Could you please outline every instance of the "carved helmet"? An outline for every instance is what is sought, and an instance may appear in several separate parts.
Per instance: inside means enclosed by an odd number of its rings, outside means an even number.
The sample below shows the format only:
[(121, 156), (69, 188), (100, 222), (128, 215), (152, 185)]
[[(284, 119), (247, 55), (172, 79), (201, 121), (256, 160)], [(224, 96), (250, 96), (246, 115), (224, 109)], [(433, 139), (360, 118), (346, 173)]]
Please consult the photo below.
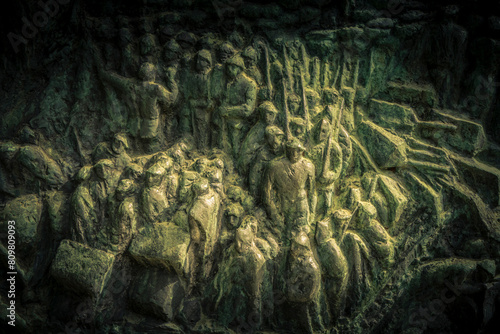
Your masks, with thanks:
[(259, 107), (259, 112), (260, 110), (261, 115), (265, 115), (267, 112), (271, 112), (275, 114), (278, 114), (278, 111), (274, 105), (271, 101), (266, 101), (262, 103), (261, 103)]
[(294, 137), (293, 138), (288, 141), (287, 140), (286, 147), (289, 148), (296, 149), (300, 149), (301, 151), (305, 151), (306, 149), (299, 139), (298, 139)]
[(255, 61), (257, 60), (257, 52), (253, 47), (249, 46), (243, 51), (242, 56), (244, 57), (252, 60)]
[(245, 69), (245, 65), (243, 60), (240, 55), (236, 55), (229, 59), (227, 62), (228, 65), (234, 65), (240, 67), (241, 69)]

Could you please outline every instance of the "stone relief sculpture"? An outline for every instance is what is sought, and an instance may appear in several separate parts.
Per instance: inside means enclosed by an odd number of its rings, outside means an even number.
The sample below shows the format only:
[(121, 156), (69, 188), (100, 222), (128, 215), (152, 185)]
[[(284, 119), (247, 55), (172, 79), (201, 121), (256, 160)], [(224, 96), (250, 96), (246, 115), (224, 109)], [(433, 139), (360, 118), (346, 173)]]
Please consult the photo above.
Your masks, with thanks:
[[(146, 24), (138, 30), (133, 19), (118, 17), (115, 32), (119, 56), (114, 57), (110, 41), (91, 30), (89, 40), (92, 63), (88, 74), (104, 96), (104, 106), (111, 101), (127, 111), (121, 120), (109, 119), (108, 131), (83, 147), (77, 129), (74, 133), (75, 154), (66, 165), (48, 144), (32, 139), (37, 135), (27, 126), (15, 141), (0, 141), (0, 190), (8, 200), (3, 214), (16, 214), (19, 205), (40, 213), (32, 223), (57, 232), (58, 240), (49, 245), (37, 240), (32, 243), (52, 256), (36, 271), (33, 258), (23, 264), (28, 272), (51, 272), (66, 296), (76, 285), (98, 310), (117, 302), (130, 319), (160, 319), (164, 322), (156, 327), (177, 333), (230, 331), (310, 333), (369, 331), (355, 318), (365, 315), (373, 320), (383, 307), (410, 303), (394, 293), (420, 284), (404, 273), (415, 269), (422, 278), (433, 270), (419, 267), (425, 260), (443, 258), (452, 247), (436, 238), (454, 222), (475, 235), (464, 247), (476, 256), (464, 265), (466, 253), (455, 252), (453, 270), (462, 270), (469, 280), (477, 270), (490, 285), (499, 274), (492, 255), (498, 254), (499, 165), (495, 165), (498, 149), (487, 149), (488, 138), (482, 124), (439, 107), (435, 89), (391, 80), (376, 71), (389, 52), (378, 28), (372, 28), (373, 44), (359, 51), (364, 28), (316, 30), (298, 36), (238, 33), (220, 35), (197, 31), (172, 32), (173, 27), (161, 22), (162, 29), (149, 27), (150, 20), (175, 24), (176, 16), (169, 12), (165, 17), (145, 17)], [(96, 275), (86, 277), (62, 260), (68, 249), (90, 252)], [(103, 290), (113, 284), (113, 273), (128, 270), (134, 274), (123, 297), (109, 297)], [(436, 83), (445, 91), (444, 102), (450, 102), (452, 87), (440, 75)], [(388, 67), (394, 78), (400, 78), (402, 69)], [(101, 318), (117, 323), (115, 316), (104, 312)], [(74, 254), (70, 261), (84, 261)], [(349, 46), (351, 39), (360, 43)]]

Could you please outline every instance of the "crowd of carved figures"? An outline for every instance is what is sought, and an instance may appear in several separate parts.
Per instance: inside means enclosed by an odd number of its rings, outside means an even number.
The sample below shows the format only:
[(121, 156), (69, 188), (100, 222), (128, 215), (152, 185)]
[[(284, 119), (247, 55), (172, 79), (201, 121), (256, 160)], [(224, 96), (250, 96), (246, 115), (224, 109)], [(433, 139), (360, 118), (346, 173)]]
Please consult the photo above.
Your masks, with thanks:
[[(71, 198), (72, 239), (98, 249), (123, 253), (140, 228), (167, 221), (182, 212), (191, 238), (180, 277), (189, 296), (208, 296), (213, 299), (213, 310), (226, 325), (235, 323), (230, 314), (258, 314), (256, 324), (272, 323), (273, 312), (285, 312), (271, 302), (276, 291), (282, 292), (287, 304), (283, 307), (299, 310), (290, 321), (307, 331), (324, 328), (345, 312), (345, 304), (356, 307), (368, 291), (374, 275), (383, 275), (395, 259), (391, 237), (377, 219), (377, 210), (369, 201), (369, 195), (352, 186), (343, 208), (336, 200), (339, 179), (348, 177), (353, 151), (350, 135), (341, 123), (344, 100), (328, 80), (336, 80), (329, 71), (330, 64), (309, 57), (301, 42), (284, 43), (282, 50), (271, 50), (263, 40), (241, 42), (239, 49), (228, 41), (217, 43), (208, 36), (195, 43), (193, 35), (185, 33), (156, 49), (153, 36), (144, 35), (145, 44), (152, 43), (151, 47), (141, 46), (141, 62), (136, 78), (130, 68), (131, 55), (127, 46), (122, 48), (121, 67), (111, 70), (97, 45), (92, 49), (98, 74), (106, 90), (113, 89), (128, 112), (127, 127), (108, 143), (100, 143), (92, 153), (93, 166), (84, 166), (76, 176), (78, 185)], [(127, 28), (120, 29), (120, 38), (127, 35)], [(371, 182), (372, 194), (377, 184), (375, 177)], [(231, 312), (235, 305), (244, 312)]]
[[(210, 33), (199, 37), (185, 31), (167, 38), (155, 36), (145, 24), (137, 51), (133, 46), (133, 37), (127, 19), (119, 18), (117, 33), (119, 50), (97, 33), (88, 50), (93, 57), (93, 73), (98, 81), (108, 107), (126, 111), (123, 126), (108, 142), (99, 143), (91, 153), (92, 164), (83, 166), (73, 177), (75, 188), (70, 198), (70, 237), (73, 241), (115, 254), (126, 254), (132, 241), (144, 230), (165, 222), (173, 222), (190, 235), (181, 266), (173, 270), (190, 298), (209, 298), (211, 307), (206, 312), (224, 325), (234, 326), (242, 315), (256, 317), (255, 326), (282, 327), (287, 323), (303, 332), (312, 332), (329, 327), (341, 316), (350, 314), (359, 307), (374, 285), (388, 275), (395, 262), (395, 241), (388, 231), (398, 223), (408, 199), (400, 180), (380, 171), (402, 166), (422, 166), (428, 178), (446, 185), (448, 176), (457, 174), (445, 151), (405, 136), (417, 128), (420, 138), (431, 138), (435, 132), (446, 134), (457, 130), (457, 126), (444, 122), (420, 121), (414, 114), (393, 124), (390, 117), (375, 115), (407, 140), (409, 160), (398, 148), (384, 160), (367, 152), (358, 138), (377, 131), (390, 140), (396, 136), (361, 118), (356, 124), (366, 129), (360, 136), (355, 130), (353, 92), (358, 76), (359, 63), (348, 57), (341, 63), (333, 56), (312, 58), (301, 40), (278, 40), (271, 46), (262, 38), (241, 36), (237, 33), (222, 41)], [(23, 166), (14, 176), (37, 181), (30, 186), (42, 190), (57, 188), (66, 182), (67, 168), (54, 160), (35, 139), (36, 133), (24, 127), (17, 143), (2, 143), (1, 150), (5, 164)], [(422, 157), (436, 159), (432, 165), (418, 160)], [(421, 180), (409, 174), (409, 180)]]

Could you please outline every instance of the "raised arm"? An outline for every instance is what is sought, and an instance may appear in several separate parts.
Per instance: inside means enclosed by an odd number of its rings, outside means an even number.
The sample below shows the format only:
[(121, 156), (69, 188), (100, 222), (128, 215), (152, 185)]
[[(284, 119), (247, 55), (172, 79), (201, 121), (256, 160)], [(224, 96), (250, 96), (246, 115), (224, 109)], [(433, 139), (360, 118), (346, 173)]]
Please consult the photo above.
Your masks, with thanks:
[(163, 85), (158, 85), (158, 96), (161, 101), (167, 104), (173, 104), (177, 99), (179, 91), (177, 81), (176, 83), (175, 77), (177, 69), (172, 66), (167, 69), (167, 85), (168, 89), (162, 86)]
[(133, 79), (130, 79), (111, 72), (100, 69), (99, 70), (99, 76), (102, 80), (106, 82), (112, 86), (116, 89), (126, 94), (130, 93), (133, 89), (134, 82)]

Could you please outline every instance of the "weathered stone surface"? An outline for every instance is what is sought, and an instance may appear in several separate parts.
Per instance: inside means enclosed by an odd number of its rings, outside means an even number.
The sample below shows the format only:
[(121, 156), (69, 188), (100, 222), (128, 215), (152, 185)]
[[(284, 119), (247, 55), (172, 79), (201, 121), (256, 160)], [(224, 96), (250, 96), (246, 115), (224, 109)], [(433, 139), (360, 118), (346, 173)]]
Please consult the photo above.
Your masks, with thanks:
[(60, 244), (50, 269), (50, 272), (54, 279), (63, 286), (72, 291), (83, 294), (87, 294), (94, 298), (99, 297), (109, 278), (115, 259), (113, 254), (92, 248), (70, 240), (63, 240)]
[(189, 235), (186, 231), (171, 223), (158, 223), (151, 226), (140, 229), (137, 234), (133, 239), (129, 247), (128, 251), (132, 257), (140, 263), (146, 266), (152, 265), (172, 270), (178, 273), (182, 273), (189, 243)]
[(184, 296), (184, 290), (179, 279), (165, 271), (160, 269), (149, 268), (144, 270), (143, 275), (137, 277), (132, 285), (129, 294), (130, 303), (132, 308), (145, 315), (153, 315), (165, 321), (172, 321), (177, 314)]
[(358, 129), (358, 132), (364, 143), (368, 151), (372, 156), (375, 162), (382, 168), (400, 167), (405, 165), (407, 160), (406, 153), (406, 144), (403, 139), (391, 133), (377, 125), (369, 121), (366, 121), (361, 123)]
[(481, 163), (473, 159), (468, 159), (455, 155), (451, 157), (462, 180), (471, 188), (477, 190), (483, 201), (489, 205), (493, 209), (500, 205), (500, 170), (490, 166)]
[(469, 156), (474, 156), (486, 148), (486, 136), (482, 125), (478, 123), (456, 116), (447, 111), (442, 111), (433, 109), (432, 118), (446, 123), (450, 123), (458, 127), (456, 131), (447, 131), (443, 130), (435, 131), (423, 135), (433, 140), (440, 146), (449, 147), (457, 152), (466, 154)]
[(407, 190), (403, 189), (399, 183), (393, 179), (383, 175), (378, 175), (378, 185), (386, 198), (388, 203), (388, 226), (389, 228), (397, 224), (408, 204), (408, 199), (406, 194)]
[(411, 133), (416, 125), (417, 120), (414, 111), (409, 107), (398, 104), (380, 100), (372, 99), (369, 108), (368, 114), (376, 124), (382, 127), (392, 129), (396, 131)]
[(4, 231), (7, 231), (7, 220), (14, 220), (16, 229), (16, 244), (19, 250), (26, 249), (27, 253), (29, 253), (35, 249), (32, 248), (42, 236), (39, 234), (42, 215), (43, 203), (42, 198), (36, 195), (32, 194), (19, 197), (7, 203), (2, 211), (2, 227)]
[[(16, 219), (17, 325), (24, 332), (63, 332), (77, 327), (83, 332), (110, 333), (333, 333), (494, 332), (498, 326), (498, 261), (500, 257), (499, 190), (500, 162), (497, 84), (499, 47), (496, 10), (489, 10), (481, 3), (368, 1), (282, 0), (267, 4), (262, 1), (129, 1), (103, 0), (59, 5), (55, 15), (38, 0), (26, 0), (1, 11), (11, 16), (0, 27), (7, 39), (0, 78), (0, 206), (0, 228), (7, 228), (7, 221)], [(6, 257), (12, 249), (3, 236), (0, 252)], [(47, 24), (41, 22), (44, 11), (50, 18)], [(21, 16), (24, 27), (12, 24)]]
[(436, 107), (438, 102), (435, 90), (431, 85), (425, 85), (407, 84), (396, 82), (388, 82), (386, 92), (379, 94), (382, 96), (391, 101), (403, 103), (408, 105), (415, 106)]

